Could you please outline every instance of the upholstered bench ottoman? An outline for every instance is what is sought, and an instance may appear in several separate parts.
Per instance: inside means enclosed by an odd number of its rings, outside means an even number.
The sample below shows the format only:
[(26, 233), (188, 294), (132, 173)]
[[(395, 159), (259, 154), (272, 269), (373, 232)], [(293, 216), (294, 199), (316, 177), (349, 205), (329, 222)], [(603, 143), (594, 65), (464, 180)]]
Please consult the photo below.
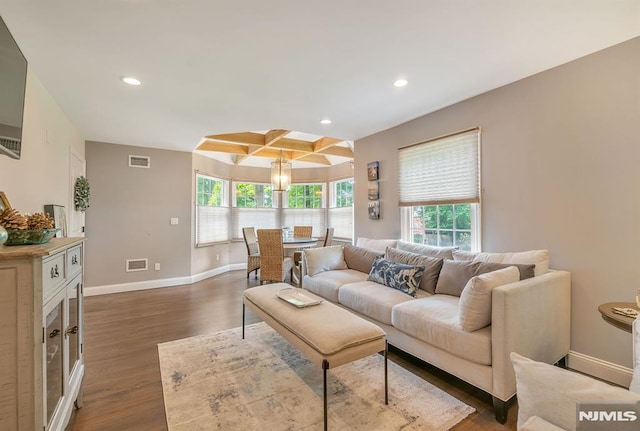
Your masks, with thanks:
[[(242, 335), (244, 340), (245, 305), (255, 313), (302, 353), (312, 362), (322, 367), (323, 375), (324, 430), (327, 430), (327, 370), (363, 358), (372, 354), (384, 351), (385, 363), (384, 370), (385, 404), (388, 404), (387, 371), (387, 345), (384, 331), (374, 324), (349, 312), (342, 308), (327, 301), (323, 301), (319, 304), (305, 307), (298, 307), (278, 297), (278, 293), (283, 289), (291, 289), (290, 285), (281, 283), (246, 289), (243, 298), (243, 331)], [(304, 290), (304, 296), (320, 301), (323, 299)]]

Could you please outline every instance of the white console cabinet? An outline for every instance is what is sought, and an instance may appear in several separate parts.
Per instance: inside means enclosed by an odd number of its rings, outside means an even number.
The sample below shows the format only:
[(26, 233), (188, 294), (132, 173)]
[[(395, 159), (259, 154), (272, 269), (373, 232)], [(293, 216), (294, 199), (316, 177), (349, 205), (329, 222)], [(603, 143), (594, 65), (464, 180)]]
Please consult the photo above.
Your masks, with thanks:
[(73, 408), (81, 406), (82, 382), (84, 373), (83, 348), (83, 238), (54, 238), (48, 243), (40, 245), (0, 247), (0, 430), (33, 431), (62, 431), (67, 424)]

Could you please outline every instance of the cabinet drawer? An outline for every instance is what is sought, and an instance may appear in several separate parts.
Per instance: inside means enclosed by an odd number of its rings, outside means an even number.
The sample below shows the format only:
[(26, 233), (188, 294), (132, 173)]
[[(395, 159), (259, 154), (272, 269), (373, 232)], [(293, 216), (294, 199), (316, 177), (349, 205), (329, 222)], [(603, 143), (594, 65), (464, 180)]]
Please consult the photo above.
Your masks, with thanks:
[(76, 274), (80, 272), (82, 268), (82, 244), (74, 247), (67, 250), (67, 278), (70, 279)]
[(54, 293), (55, 289), (59, 286), (63, 284), (66, 279), (65, 264), (65, 252), (60, 252), (43, 260), (42, 275), (42, 284), (43, 298), (47, 298), (50, 294)]

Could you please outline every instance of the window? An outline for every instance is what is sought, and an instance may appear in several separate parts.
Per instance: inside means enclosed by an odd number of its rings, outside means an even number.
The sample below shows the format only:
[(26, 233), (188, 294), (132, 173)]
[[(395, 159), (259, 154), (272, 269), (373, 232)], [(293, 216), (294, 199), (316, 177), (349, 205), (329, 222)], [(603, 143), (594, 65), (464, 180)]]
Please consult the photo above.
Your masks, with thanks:
[(399, 149), (399, 179), (402, 232), (403, 239), (407, 241), (439, 246), (457, 246), (464, 250), (479, 251), (480, 163), (479, 159), (480, 129), (477, 128)]
[(196, 173), (196, 246), (202, 246), (229, 240), (229, 222), (228, 187), (228, 181), (198, 173)]
[(273, 207), (273, 194), (270, 184), (263, 183), (233, 182), (233, 238), (242, 238), (242, 228), (252, 226), (258, 228), (272, 228), (279, 225), (277, 221), (277, 209)]
[(326, 212), (324, 202), (324, 183), (309, 183), (307, 184), (295, 184), (291, 185), (290, 189), (286, 194), (285, 203), (283, 211), (283, 225), (290, 227), (297, 225), (309, 225), (313, 226), (313, 236), (320, 236), (325, 233), (326, 225)]
[(353, 178), (330, 182), (330, 202), (328, 212), (328, 226), (334, 228), (334, 236), (338, 238), (351, 239), (353, 235)]
[(472, 228), (475, 224), (477, 204), (454, 204), (450, 205), (415, 206), (411, 208), (410, 242), (443, 247), (448, 246), (457, 246), (462, 250), (470, 251), (475, 248), (472, 239)]

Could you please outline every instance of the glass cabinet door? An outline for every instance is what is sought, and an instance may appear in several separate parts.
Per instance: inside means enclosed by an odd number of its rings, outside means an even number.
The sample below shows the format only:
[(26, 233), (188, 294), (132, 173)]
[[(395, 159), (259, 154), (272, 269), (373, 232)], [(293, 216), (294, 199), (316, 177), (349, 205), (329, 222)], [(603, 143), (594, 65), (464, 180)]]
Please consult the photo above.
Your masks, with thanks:
[(52, 417), (59, 402), (62, 399), (64, 386), (63, 355), (64, 338), (63, 335), (64, 298), (61, 298), (46, 316), (45, 327), (45, 375), (44, 375), (46, 386), (46, 424), (50, 422)]
[(68, 349), (67, 361), (69, 376), (73, 373), (74, 368), (80, 357), (79, 341), (80, 331), (80, 327), (79, 316), (81, 316), (80, 308), (81, 306), (81, 279), (79, 277), (68, 286), (67, 296), (68, 294), (68, 311), (69, 315), (68, 320), (68, 326), (66, 330), (66, 335), (68, 339)]

